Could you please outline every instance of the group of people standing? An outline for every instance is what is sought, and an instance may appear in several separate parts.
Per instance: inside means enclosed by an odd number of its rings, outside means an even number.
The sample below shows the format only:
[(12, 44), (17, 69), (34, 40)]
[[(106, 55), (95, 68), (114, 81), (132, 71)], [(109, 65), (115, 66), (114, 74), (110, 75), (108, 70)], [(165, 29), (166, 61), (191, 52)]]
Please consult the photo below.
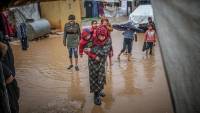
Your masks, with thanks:
[[(112, 45), (111, 32), (114, 30), (106, 17), (101, 18), (100, 24), (95, 20), (94, 19), (91, 23), (91, 28), (86, 28), (81, 31), (78, 23), (75, 22), (75, 16), (71, 14), (68, 18), (69, 22), (65, 24), (63, 42), (64, 46), (67, 46), (70, 62), (68, 69), (72, 69), (73, 67), (73, 61), (72, 59), (74, 54), (75, 60), (75, 70), (79, 72), (78, 61), (78, 54), (82, 57), (84, 53), (88, 56), (89, 77), (90, 87), (90, 92), (94, 94), (94, 103), (97, 105), (101, 105), (101, 97), (105, 97), (105, 93), (103, 92), (104, 86), (106, 82), (106, 62), (108, 57), (109, 59), (110, 65), (112, 65), (112, 61), (113, 51)], [(119, 59), (121, 54), (127, 50), (128, 50), (128, 60), (130, 60), (133, 42), (133, 40), (137, 41), (136, 28), (131, 25), (127, 23), (123, 33), (124, 38), (123, 47), (118, 56), (118, 60)], [(142, 49), (146, 50), (150, 49), (150, 54), (152, 54), (152, 50), (154, 43), (155, 45), (156, 37), (155, 26), (153, 22), (149, 20), (148, 26), (148, 30), (146, 31), (144, 41), (146, 46)]]

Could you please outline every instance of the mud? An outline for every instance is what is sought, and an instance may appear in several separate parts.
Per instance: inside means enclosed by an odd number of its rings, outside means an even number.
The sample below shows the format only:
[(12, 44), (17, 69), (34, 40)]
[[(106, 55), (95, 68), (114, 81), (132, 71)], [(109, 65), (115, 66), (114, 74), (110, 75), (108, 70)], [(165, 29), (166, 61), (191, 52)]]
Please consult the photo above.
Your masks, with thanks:
[(106, 97), (104, 98), (101, 106), (95, 106), (93, 103), (93, 94), (89, 94), (89, 82), (87, 56), (79, 59), (79, 65), (80, 71), (76, 73), (75, 69), (67, 70), (67, 66), (70, 65), (66, 48), (62, 44), (62, 36), (52, 35), (48, 38), (36, 41), (30, 42), (30, 48), (26, 51), (22, 51), (18, 42), (12, 45), (15, 57), (15, 61), (17, 74), (16, 76), (21, 89), (20, 106), (20, 113), (172, 113), (171, 101), (163, 67), (162, 61), (160, 53), (160, 48), (157, 43), (154, 50), (153, 56), (146, 56), (146, 54), (142, 52), (143, 40), (143, 34), (138, 34), (138, 42), (134, 42), (133, 47), (133, 53), (132, 60), (128, 62), (126, 55), (122, 55), (120, 61), (117, 60), (117, 55), (122, 47), (123, 39), (121, 32), (115, 30), (112, 34), (114, 52), (113, 63), (111, 67), (107, 66), (107, 83), (105, 89)]

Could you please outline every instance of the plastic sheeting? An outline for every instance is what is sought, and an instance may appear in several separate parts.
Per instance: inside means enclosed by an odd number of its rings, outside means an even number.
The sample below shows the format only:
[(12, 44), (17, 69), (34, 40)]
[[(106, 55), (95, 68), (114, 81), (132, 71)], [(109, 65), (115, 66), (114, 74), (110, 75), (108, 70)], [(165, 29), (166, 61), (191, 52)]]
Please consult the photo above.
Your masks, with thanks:
[(49, 33), (50, 33), (51, 29), (50, 31), (50, 26), (49, 22), (45, 19), (42, 19), (35, 21), (31, 23), (28, 23), (27, 26), (28, 29), (27, 32), (28, 39), (31, 40), (35, 38), (37, 38)]
[(120, 7), (106, 7), (104, 10), (106, 18), (107, 17), (115, 17), (126, 16), (127, 14), (126, 15), (126, 10), (124, 10)]
[(32, 3), (34, 4), (25, 5), (23, 6), (10, 8), (11, 11), (13, 11), (16, 19), (16, 22), (17, 24), (24, 23), (26, 19), (30, 19), (39, 20), (40, 18), (38, 7), (38, 4), (36, 3)]
[(10, 9), (14, 14), (16, 21), (16, 27), (18, 39), (19, 38), (23, 37), (21, 35), (20, 24), (22, 23), (26, 23), (27, 18), (28, 19), (32, 19), (34, 21), (30, 23), (27, 23), (27, 36), (29, 40), (33, 40), (32, 39), (40, 37), (46, 34), (50, 33), (50, 25), (48, 21), (44, 19), (41, 19), (40, 16), (39, 12), (38, 5), (37, 3), (33, 3), (31, 4), (18, 7), (14, 7)]
[(141, 5), (139, 6), (130, 14), (129, 18), (133, 23), (137, 24), (141, 24), (148, 23), (148, 17), (152, 17), (153, 21), (154, 19), (152, 5)]

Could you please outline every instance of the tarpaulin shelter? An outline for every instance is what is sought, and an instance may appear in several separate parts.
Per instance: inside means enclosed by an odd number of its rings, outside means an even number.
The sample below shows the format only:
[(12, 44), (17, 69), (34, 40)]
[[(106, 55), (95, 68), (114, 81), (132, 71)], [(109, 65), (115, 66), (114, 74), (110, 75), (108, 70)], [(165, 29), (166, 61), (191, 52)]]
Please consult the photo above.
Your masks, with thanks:
[(148, 17), (150, 17), (154, 20), (153, 12), (152, 5), (142, 5), (138, 6), (129, 16), (129, 19), (134, 23), (138, 25), (141, 24), (149, 23), (148, 22)]

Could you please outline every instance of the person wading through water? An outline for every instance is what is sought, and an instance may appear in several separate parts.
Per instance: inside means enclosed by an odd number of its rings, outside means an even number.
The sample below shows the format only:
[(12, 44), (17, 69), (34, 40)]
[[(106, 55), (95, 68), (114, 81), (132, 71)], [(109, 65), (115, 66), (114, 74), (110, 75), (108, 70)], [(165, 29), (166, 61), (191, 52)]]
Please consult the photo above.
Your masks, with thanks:
[(79, 71), (78, 62), (78, 49), (79, 41), (80, 33), (80, 29), (79, 24), (75, 22), (75, 17), (74, 15), (70, 15), (68, 18), (69, 22), (65, 24), (64, 31), (64, 35), (63, 42), (64, 46), (67, 46), (69, 54), (70, 62), (70, 64), (68, 68), (66, 69), (71, 69), (73, 66), (73, 62), (72, 57), (74, 53), (75, 61), (75, 70), (78, 71)]
[(105, 95), (104, 91), (103, 93), (104, 86), (106, 82), (106, 74), (105, 69), (106, 71), (105, 65), (107, 57), (109, 54), (111, 47), (111, 38), (109, 38), (108, 33), (109, 32), (105, 27), (101, 26), (100, 25), (97, 29), (97, 37), (93, 39), (94, 44), (93, 45), (91, 48), (86, 48), (84, 49), (85, 53), (87, 53), (89, 57), (88, 61), (89, 71), (90, 90), (91, 93), (94, 93), (94, 103), (97, 105), (101, 105), (101, 97), (104, 97)]

